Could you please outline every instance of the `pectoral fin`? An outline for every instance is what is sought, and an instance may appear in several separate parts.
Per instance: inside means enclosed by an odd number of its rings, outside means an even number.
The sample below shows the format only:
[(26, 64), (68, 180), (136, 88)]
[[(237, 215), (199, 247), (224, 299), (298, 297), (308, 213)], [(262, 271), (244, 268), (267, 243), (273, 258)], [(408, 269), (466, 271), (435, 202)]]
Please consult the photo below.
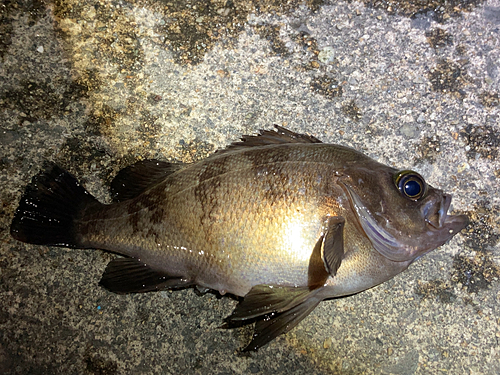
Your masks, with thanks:
[(314, 289), (323, 286), (329, 276), (335, 276), (344, 256), (344, 248), (343, 231), (345, 219), (339, 216), (334, 216), (327, 219), (323, 232), (316, 244), (310, 258), (308, 272), (308, 285), (310, 289)]
[(245, 324), (249, 324), (257, 320), (252, 340), (244, 351), (256, 350), (270, 341), (279, 335), (287, 332), (293, 328), (315, 308), (321, 300), (316, 296), (319, 289), (311, 290), (307, 287), (294, 287), (263, 285), (256, 285), (250, 291), (238, 305), (230, 316), (226, 318), (226, 327), (229, 328)]
[(322, 242), (321, 253), (325, 268), (330, 275), (335, 276), (344, 256), (344, 232), (343, 232), (345, 221), (344, 217), (338, 216), (328, 218), (328, 226)]
[(172, 276), (155, 270), (146, 264), (135, 258), (116, 258), (108, 264), (102, 277), (99, 284), (110, 291), (118, 294), (135, 293), (155, 291), (171, 288), (187, 287), (193, 284), (190, 281), (180, 276)]

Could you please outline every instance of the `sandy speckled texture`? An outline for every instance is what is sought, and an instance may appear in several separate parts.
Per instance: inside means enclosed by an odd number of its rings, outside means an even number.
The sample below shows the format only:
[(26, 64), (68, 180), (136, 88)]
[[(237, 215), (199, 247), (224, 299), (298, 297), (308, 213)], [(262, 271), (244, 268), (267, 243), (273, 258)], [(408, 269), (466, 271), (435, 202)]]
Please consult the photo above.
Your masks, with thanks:
[[(500, 374), (500, 256), (499, 140), (500, 128), (500, 1), (470, 1), (463, 9), (457, 1), (368, 1), (364, 2), (320, 1), (183, 1), (35, 0), (5, 2), (0, 10), (0, 241), (0, 372), (10, 374), (127, 374), (131, 373), (184, 374), (326, 374)], [(323, 302), (294, 330), (247, 357), (236, 351), (250, 340), (250, 329), (227, 331), (218, 328), (237, 303), (233, 299), (208, 293), (200, 297), (193, 289), (137, 295), (114, 295), (97, 286), (107, 262), (115, 256), (99, 251), (30, 246), (12, 240), (8, 227), (25, 185), (48, 158), (73, 172), (98, 199), (109, 202), (108, 184), (120, 168), (139, 160), (153, 157), (188, 162), (200, 159), (244, 135), (275, 124), (315, 136), (323, 141), (351, 146), (387, 165), (415, 169), (433, 185), (453, 194), (453, 212), (469, 214), (472, 224), (448, 244), (418, 260), (407, 271), (381, 286), (348, 298)]]

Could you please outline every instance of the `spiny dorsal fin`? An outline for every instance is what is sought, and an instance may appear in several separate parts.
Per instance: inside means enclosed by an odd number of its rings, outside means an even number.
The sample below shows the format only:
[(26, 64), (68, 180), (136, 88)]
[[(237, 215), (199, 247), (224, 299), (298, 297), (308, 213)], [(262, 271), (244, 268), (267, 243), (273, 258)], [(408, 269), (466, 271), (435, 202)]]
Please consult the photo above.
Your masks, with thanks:
[(111, 183), (111, 187), (112, 197), (115, 202), (119, 202), (134, 198), (138, 196), (146, 190), (162, 181), (169, 175), (182, 168), (182, 164), (171, 163), (163, 161), (153, 160), (146, 160), (138, 162), (119, 171), (117, 175)]
[(224, 149), (216, 151), (216, 154), (252, 147), (257, 147), (261, 146), (282, 144), (297, 143), (323, 143), (313, 136), (296, 133), (275, 124), (276, 131), (270, 130), (259, 130), (259, 135), (246, 135), (241, 138), (241, 141), (231, 143)]

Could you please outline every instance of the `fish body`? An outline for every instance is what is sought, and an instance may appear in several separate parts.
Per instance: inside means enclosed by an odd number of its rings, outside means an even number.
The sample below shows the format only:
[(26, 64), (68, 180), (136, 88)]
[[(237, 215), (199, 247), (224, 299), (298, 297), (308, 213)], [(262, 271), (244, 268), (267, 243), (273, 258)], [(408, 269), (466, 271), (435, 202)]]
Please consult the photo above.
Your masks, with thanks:
[(106, 250), (125, 255), (109, 263), (100, 284), (117, 293), (139, 292), (194, 285), (244, 297), (227, 322), (229, 326), (257, 321), (254, 338), (247, 349), (256, 349), (294, 326), (322, 300), (356, 293), (386, 281), (404, 270), (417, 258), (443, 244), (467, 224), (467, 217), (446, 215), (452, 197), (428, 185), (416, 172), (395, 170), (345, 146), (325, 144), (313, 137), (297, 134), (277, 126), (277, 131), (261, 131), (260, 136), (249, 136), (202, 161), (185, 166), (156, 161), (140, 162), (121, 171), (111, 185), (115, 203), (104, 206), (86, 192), (71, 175), (54, 165), (34, 178), (21, 201), (11, 227), (12, 236), (26, 242)]

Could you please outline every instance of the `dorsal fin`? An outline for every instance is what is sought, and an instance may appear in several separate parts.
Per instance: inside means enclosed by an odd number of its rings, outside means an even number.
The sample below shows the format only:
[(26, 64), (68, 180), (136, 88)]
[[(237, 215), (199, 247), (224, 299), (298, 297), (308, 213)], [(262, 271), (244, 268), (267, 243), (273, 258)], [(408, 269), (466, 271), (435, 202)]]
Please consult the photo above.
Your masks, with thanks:
[(277, 131), (269, 130), (259, 130), (259, 135), (244, 135), (241, 139), (241, 141), (233, 142), (224, 149), (216, 151), (216, 154), (227, 152), (250, 147), (254, 147), (270, 145), (294, 143), (323, 143), (319, 140), (312, 136), (293, 132), (278, 125), (274, 125)]
[(140, 161), (119, 171), (111, 183), (111, 189), (112, 197), (115, 202), (119, 202), (137, 197), (139, 195), (149, 188), (164, 180), (169, 175), (182, 168), (182, 164), (178, 163), (171, 163), (152, 159), (148, 160)]

